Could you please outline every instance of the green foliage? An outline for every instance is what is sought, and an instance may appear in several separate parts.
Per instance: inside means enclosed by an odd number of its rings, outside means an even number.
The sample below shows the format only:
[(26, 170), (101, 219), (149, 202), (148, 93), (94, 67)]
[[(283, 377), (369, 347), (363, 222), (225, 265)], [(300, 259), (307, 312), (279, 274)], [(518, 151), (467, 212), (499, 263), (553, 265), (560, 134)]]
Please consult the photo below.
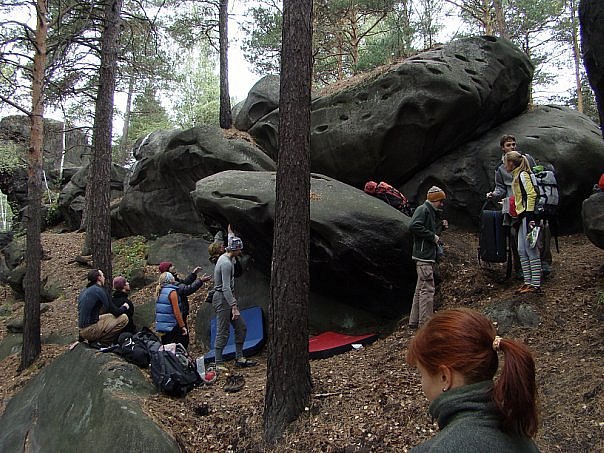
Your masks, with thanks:
[(168, 129), (172, 127), (172, 124), (165, 109), (157, 98), (155, 89), (153, 85), (149, 84), (145, 87), (142, 93), (135, 98), (133, 109), (131, 113), (130, 126), (127, 140), (131, 143), (151, 132), (162, 129)]
[(115, 276), (121, 275), (127, 278), (131, 278), (134, 271), (145, 267), (148, 250), (148, 246), (146, 240), (143, 236), (133, 236), (113, 241), (113, 272)]
[(242, 46), (243, 53), (247, 61), (253, 62), (252, 69), (257, 74), (262, 75), (280, 73), (281, 28), (282, 26), (282, 11), (279, 9), (271, 9), (258, 6), (248, 10), (247, 15), (249, 19), (246, 23), (242, 24), (242, 28), (246, 36), (243, 41)]
[(23, 150), (18, 145), (13, 142), (2, 142), (0, 145), (0, 172), (5, 173), (10, 173), (21, 168), (27, 168), (27, 163), (23, 156)]
[(57, 200), (48, 206), (46, 211), (45, 220), (45, 224), (48, 226), (52, 226), (56, 225), (60, 223), (62, 219), (62, 215), (59, 209)]
[[(408, 24), (409, 9), (405, 6), (397, 7), (400, 2), (389, 0), (314, 0), (313, 42), (313, 78), (316, 85), (324, 85), (387, 62), (407, 53), (411, 40), (408, 35), (410, 31)], [(251, 63), (254, 71), (259, 74), (278, 73), (280, 68), (282, 12), (276, 2), (265, 2), (266, 6), (257, 6), (249, 9), (247, 14), (250, 19), (242, 26), (246, 35), (242, 46), (245, 58)], [(401, 15), (407, 18), (407, 25), (401, 23)], [(402, 41), (406, 43), (396, 48)]]
[(218, 125), (220, 89), (219, 77), (214, 71), (216, 62), (206, 45), (206, 49), (196, 49), (197, 55), (192, 54), (187, 57), (183, 57), (183, 66), (179, 68), (179, 77), (171, 98), (173, 105), (174, 121), (180, 128), (188, 128), (200, 123)]

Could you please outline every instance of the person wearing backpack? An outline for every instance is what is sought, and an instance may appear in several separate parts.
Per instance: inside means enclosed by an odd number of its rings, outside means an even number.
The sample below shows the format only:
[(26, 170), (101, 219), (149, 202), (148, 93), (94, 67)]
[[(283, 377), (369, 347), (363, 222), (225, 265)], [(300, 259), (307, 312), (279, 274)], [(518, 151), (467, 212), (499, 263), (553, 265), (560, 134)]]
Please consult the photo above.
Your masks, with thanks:
[(518, 235), (518, 252), (522, 269), (524, 283), (516, 292), (521, 293), (534, 293), (541, 292), (541, 261), (538, 246), (529, 242), (528, 234), (537, 226), (538, 220), (535, 212), (537, 196), (537, 191), (533, 184), (530, 167), (526, 157), (515, 151), (510, 151), (505, 155), (506, 170), (512, 174), (512, 188), (516, 211), (520, 220)]
[(231, 236), (228, 242), (225, 253), (218, 258), (214, 272), (214, 293), (212, 297), (212, 305), (216, 313), (215, 363), (214, 370), (218, 372), (228, 371), (223, 362), (223, 350), (230, 336), (229, 327), (233, 326), (235, 337), (236, 356), (235, 365), (241, 367), (248, 367), (256, 365), (256, 362), (243, 357), (243, 346), (247, 332), (247, 326), (240, 313), (237, 300), (234, 295), (235, 275), (235, 269), (234, 260), (241, 255), (243, 247), (242, 240), (236, 236)]
[[(513, 196), (512, 185), (513, 175), (506, 169), (505, 160), (506, 154), (511, 151), (517, 151), (517, 147), (516, 138), (512, 135), (506, 134), (501, 137), (500, 142), (500, 146), (502, 154), (501, 162), (497, 167), (495, 171), (495, 186), (494, 190), (486, 194), (486, 198), (491, 198), (495, 201), (500, 201)], [(510, 245), (512, 252), (514, 268), (518, 277), (522, 278), (522, 272), (519, 255), (516, 247), (518, 230), (518, 225), (510, 215), (506, 213), (503, 217), (503, 224), (509, 234), (510, 240)], [(535, 165), (535, 160), (528, 154), (523, 154), (527, 159), (531, 168)]]

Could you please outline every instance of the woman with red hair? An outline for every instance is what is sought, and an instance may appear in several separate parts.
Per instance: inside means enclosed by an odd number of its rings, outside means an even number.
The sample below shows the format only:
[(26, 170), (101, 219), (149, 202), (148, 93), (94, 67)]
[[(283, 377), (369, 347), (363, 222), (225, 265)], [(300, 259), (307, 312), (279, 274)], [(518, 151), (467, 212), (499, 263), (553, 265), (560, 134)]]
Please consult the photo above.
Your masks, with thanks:
[[(474, 310), (461, 308), (438, 312), (420, 329), (410, 343), (406, 361), (420, 370), (422, 389), (431, 403), (429, 409), (430, 413), (438, 422), (440, 431), (436, 436), (414, 448), (413, 452), (534, 452), (539, 451), (531, 438), (536, 434), (538, 421), (537, 416), (535, 366), (531, 352), (523, 343), (497, 336), (494, 326), (486, 317)], [(497, 380), (493, 381), (498, 368), (498, 351), (504, 354), (503, 367)]]

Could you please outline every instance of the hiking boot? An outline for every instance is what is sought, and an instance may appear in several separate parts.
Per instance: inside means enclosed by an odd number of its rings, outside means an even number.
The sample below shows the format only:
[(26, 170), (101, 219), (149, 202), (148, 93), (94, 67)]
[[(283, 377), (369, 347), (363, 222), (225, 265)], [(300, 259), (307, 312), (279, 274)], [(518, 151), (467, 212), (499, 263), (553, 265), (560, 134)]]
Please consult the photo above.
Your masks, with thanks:
[(232, 375), (227, 377), (226, 382), (223, 388), (225, 392), (230, 393), (234, 393), (240, 391), (245, 385), (245, 378), (241, 375)]
[(257, 365), (257, 362), (255, 361), (250, 360), (244, 357), (243, 357), (241, 358), (240, 358), (235, 361), (235, 365), (238, 367), (252, 367)]
[(215, 363), (209, 368), (212, 370), (217, 374), (226, 373), (228, 373), (229, 369), (222, 363)]
[(527, 288), (531, 286), (525, 283), (520, 287), (515, 290), (515, 293), (518, 294), (526, 292)]
[(519, 291), (520, 294), (535, 293), (540, 293), (542, 292), (540, 287), (535, 286), (531, 285), (527, 285), (527, 287), (522, 290)]

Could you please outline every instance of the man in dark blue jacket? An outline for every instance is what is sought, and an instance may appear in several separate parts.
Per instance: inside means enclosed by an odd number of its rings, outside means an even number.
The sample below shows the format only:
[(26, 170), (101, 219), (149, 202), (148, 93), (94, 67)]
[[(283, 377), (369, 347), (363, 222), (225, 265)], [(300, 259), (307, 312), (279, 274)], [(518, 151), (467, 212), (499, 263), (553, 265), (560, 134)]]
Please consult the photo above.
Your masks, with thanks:
[[(88, 272), (87, 278), (88, 282), (87, 287), (83, 290), (78, 299), (78, 313), (79, 335), (90, 343), (97, 342), (103, 345), (108, 345), (113, 342), (128, 323), (128, 316), (124, 313), (128, 310), (128, 306), (115, 307), (111, 302), (107, 293), (103, 286), (105, 281), (104, 273), (98, 269), (93, 269)], [(101, 309), (104, 309), (105, 314), (100, 314)]]

